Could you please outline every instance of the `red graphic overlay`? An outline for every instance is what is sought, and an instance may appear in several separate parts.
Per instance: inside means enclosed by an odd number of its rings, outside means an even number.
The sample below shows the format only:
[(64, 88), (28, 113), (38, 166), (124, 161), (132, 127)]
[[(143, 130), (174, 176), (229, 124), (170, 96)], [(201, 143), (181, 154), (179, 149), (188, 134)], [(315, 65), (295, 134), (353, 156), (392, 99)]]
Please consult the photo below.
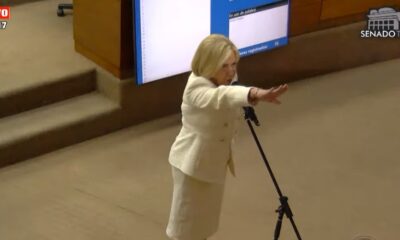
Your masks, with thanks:
[(8, 6), (0, 6), (0, 20), (10, 19), (10, 7)]

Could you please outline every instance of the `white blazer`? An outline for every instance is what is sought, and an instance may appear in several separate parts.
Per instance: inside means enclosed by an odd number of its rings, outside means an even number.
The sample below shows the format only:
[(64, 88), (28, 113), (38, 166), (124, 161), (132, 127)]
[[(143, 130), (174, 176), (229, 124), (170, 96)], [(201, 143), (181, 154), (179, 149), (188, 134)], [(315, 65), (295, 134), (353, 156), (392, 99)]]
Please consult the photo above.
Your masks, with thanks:
[(241, 107), (249, 105), (248, 96), (250, 88), (241, 86), (217, 86), (212, 82), (206, 78), (197, 76), (192, 73), (189, 78), (183, 94), (183, 99), (181, 107), (182, 115), (182, 128), (171, 148), (169, 156), (169, 161), (171, 165), (179, 169), (186, 174), (203, 181), (212, 182), (223, 183), (225, 178), (227, 164), (233, 176), (235, 173), (231, 147), (232, 140), (236, 131), (237, 120), (240, 119), (240, 115)]

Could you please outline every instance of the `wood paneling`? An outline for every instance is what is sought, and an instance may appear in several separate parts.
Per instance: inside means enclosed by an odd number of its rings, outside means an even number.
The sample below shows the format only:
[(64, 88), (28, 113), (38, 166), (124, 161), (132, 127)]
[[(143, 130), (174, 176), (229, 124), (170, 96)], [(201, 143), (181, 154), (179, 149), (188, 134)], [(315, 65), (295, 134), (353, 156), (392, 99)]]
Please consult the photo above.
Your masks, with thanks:
[(125, 1), (127, 0), (121, 2), (121, 53), (120, 57), (121, 65), (120, 63), (121, 69), (121, 78), (126, 78), (134, 76), (134, 56), (133, 23), (133, 10), (132, 1)]
[(369, 9), (373, 8), (377, 8), (389, 6), (400, 6), (400, 0), (323, 0), (322, 3), (321, 20), (344, 17), (345, 16), (354, 15), (362, 13), (367, 13)]
[(133, 49), (134, 45), (133, 38), (132, 0), (98, 0), (94, 3), (90, 0), (74, 0), (74, 31), (75, 47), (76, 51), (87, 57), (110, 72), (117, 77), (121, 79), (133, 76), (134, 63), (133, 58)]
[(293, 0), (290, 11), (290, 35), (293, 36), (297, 35), (314, 30), (318, 26), (320, 18), (321, 4), (321, 0), (305, 0), (303, 3), (298, 0)]
[(322, 1), (320, 0), (291, 0), (290, 3), (292, 7), (303, 6), (312, 4), (319, 3)]
[(74, 0), (74, 37), (76, 50), (90, 59), (108, 70), (118, 77), (120, 77), (121, 63), (121, 1), (117, 0), (98, 0), (94, 3), (90, 0)]

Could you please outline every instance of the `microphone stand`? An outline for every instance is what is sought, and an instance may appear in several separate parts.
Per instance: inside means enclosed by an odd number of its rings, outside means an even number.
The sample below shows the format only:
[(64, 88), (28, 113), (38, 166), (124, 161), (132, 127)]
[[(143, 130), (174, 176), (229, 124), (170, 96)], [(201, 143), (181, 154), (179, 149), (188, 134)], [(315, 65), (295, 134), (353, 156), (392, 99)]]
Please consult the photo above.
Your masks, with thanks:
[(259, 141), (251, 122), (252, 121), (258, 126), (260, 125), (256, 115), (253, 107), (243, 107), (245, 114), (244, 118), (245, 118), (253, 136), (259, 150), (266, 166), (274, 184), (279, 196), (279, 199), (281, 204), (276, 211), (278, 214), (278, 218), (275, 229), (274, 236), (274, 240), (278, 240), (280, 233), (284, 214), (290, 221), (292, 225), (298, 240), (302, 240), (299, 232), (293, 219), (293, 214), (289, 205), (288, 201), (288, 197), (284, 196), (283, 195), (278, 184), (270, 166), (265, 154)]

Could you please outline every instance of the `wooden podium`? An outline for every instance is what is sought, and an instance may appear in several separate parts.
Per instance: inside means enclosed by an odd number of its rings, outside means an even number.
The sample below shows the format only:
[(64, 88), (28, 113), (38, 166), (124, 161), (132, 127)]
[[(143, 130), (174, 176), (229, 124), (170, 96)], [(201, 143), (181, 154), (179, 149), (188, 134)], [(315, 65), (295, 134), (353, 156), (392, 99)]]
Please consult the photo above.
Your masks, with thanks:
[(134, 53), (132, 7), (132, 0), (99, 0), (95, 1), (89, 0), (74, 0), (74, 33), (75, 47), (76, 51), (87, 57), (117, 77), (121, 79), (133, 77), (134, 62), (133, 59)]

